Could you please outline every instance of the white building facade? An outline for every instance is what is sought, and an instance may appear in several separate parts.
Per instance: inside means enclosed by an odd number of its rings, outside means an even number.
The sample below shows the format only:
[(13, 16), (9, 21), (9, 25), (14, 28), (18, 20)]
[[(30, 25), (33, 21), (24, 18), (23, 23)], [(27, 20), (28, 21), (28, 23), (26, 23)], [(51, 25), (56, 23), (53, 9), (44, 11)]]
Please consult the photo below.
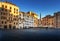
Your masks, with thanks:
[(25, 28), (34, 27), (34, 20), (33, 16), (29, 15), (31, 14), (29, 13), (20, 12), (19, 19), (19, 28)]
[(19, 12), (19, 16), (18, 19), (19, 17), (18, 24), (19, 29), (22, 29), (23, 27), (24, 22), (23, 24), (24, 21), (24, 19), (23, 15), (24, 17), (24, 12)]
[(34, 20), (32, 16), (29, 15), (31, 14), (26, 13), (24, 17), (24, 20), (23, 24), (24, 22), (24, 27), (28, 27), (26, 28), (30, 27), (34, 27)]

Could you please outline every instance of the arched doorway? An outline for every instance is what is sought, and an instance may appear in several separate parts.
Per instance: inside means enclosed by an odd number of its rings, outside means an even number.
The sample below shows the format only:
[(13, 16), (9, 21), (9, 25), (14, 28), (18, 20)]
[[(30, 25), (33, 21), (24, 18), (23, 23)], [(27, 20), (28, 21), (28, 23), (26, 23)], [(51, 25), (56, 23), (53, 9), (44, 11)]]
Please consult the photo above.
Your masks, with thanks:
[(11, 29), (11, 27), (13, 26), (9, 25), (9, 29)]
[(4, 25), (4, 29), (7, 29), (7, 25)]
[(20, 28), (21, 29), (22, 29), (21, 25)]
[(16, 29), (16, 26), (13, 26), (13, 29)]

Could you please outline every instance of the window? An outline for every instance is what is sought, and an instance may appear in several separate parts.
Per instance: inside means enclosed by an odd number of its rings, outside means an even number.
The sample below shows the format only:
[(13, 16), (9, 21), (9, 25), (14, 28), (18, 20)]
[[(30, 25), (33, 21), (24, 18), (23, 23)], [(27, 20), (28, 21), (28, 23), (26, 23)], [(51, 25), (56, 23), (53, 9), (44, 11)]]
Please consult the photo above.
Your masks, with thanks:
[(21, 17), (21, 14), (20, 15)]
[(4, 15), (6, 14), (4, 13), (3, 13)]
[(28, 18), (30, 17), (28, 16), (27, 16)]
[(12, 16), (12, 14), (9, 14), (9, 16)]
[(46, 25), (46, 23), (43, 24)]
[(9, 20), (12, 21), (12, 17), (9, 17)]
[(9, 15), (10, 17), (10, 14)]
[(15, 18), (15, 15), (14, 16)]
[(14, 9), (14, 14), (15, 12), (15, 7)]
[(47, 23), (48, 25), (48, 22)]
[(21, 24), (20, 22), (19, 24)]
[(4, 7), (7, 8), (7, 6)]
[(2, 5), (2, 8), (4, 8), (4, 5)]
[(4, 10), (7, 12), (7, 9)]
[(53, 26), (53, 23), (52, 24)]
[(11, 20), (12, 22), (12, 17)]
[(1, 14), (2, 16), (2, 11)]
[(13, 23), (11, 21), (8, 23)]
[(17, 11), (18, 13), (18, 8)]
[(22, 17), (18, 18), (21, 19), (21, 18)]
[(5, 25), (7, 23), (5, 20)]
[(12, 16), (12, 14), (9, 14), (9, 16)]
[(14, 23), (15, 25), (15, 22)]
[(17, 18), (19, 17), (17, 16), (16, 16)]
[(7, 19), (7, 17), (1, 16), (1, 19)]
[(11, 6), (10, 9), (12, 9)]
[(15, 11), (14, 12), (15, 14)]
[(2, 10), (3, 11), (4, 11), (3, 7)]
[(18, 9), (16, 10), (17, 12), (16, 13), (18, 14)]
[(12, 19), (16, 21), (17, 19), (16, 18)]
[(3, 25), (3, 20), (2, 23)]
[(14, 10), (15, 12), (15, 7)]
[(10, 11), (11, 13), (11, 10)]

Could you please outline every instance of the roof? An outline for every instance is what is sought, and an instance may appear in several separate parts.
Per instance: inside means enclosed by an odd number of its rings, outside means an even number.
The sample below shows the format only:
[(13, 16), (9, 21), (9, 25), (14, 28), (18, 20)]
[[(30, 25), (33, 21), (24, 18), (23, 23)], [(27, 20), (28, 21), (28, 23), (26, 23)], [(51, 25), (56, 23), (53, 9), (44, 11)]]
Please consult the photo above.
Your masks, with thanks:
[(5, 3), (11, 4), (15, 6), (16, 6), (18, 5), (11, 3), (13, 2), (6, 2), (8, 1), (4, 2)]
[(39, 16), (37, 14), (31, 11), (27, 12), (28, 13), (32, 13), (34, 15)]

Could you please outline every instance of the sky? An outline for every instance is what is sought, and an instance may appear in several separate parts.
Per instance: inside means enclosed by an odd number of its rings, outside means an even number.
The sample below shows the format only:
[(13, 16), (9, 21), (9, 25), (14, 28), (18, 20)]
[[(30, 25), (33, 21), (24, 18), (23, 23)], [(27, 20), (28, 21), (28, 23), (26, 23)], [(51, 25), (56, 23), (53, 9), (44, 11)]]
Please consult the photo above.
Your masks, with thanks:
[(42, 18), (43, 17), (50, 14), (51, 15), (55, 14), (53, 13), (56, 12), (60, 11), (60, 0), (10, 0), (8, 1), (12, 2), (17, 5), (20, 9), (20, 11), (26, 12), (31, 11), (36, 13), (36, 15), (37, 13), (39, 17), (40, 13), (41, 13)]

